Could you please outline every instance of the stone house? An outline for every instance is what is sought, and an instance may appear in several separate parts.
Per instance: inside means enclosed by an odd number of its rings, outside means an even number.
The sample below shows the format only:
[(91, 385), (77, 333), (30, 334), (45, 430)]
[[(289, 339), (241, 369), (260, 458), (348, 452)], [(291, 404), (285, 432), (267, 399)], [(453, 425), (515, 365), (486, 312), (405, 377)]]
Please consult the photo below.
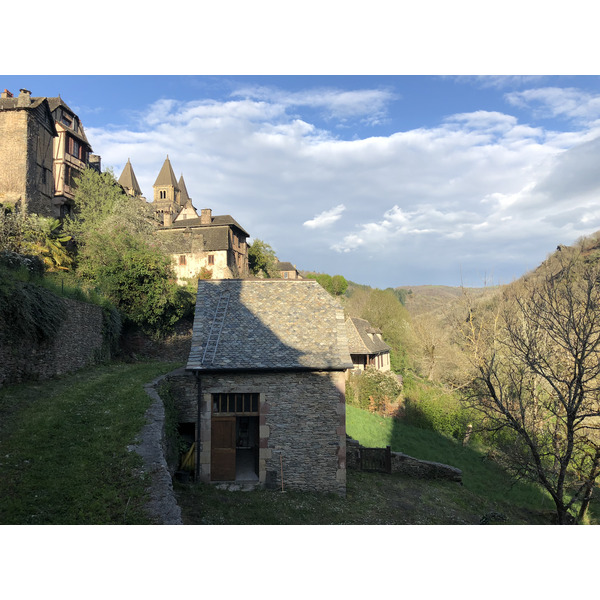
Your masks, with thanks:
[(58, 136), (48, 101), (45, 97), (32, 98), (30, 91), (22, 89), (16, 98), (7, 90), (0, 94), (0, 181), (0, 204), (7, 206), (20, 206), (25, 210), (45, 216), (54, 216), (53, 145), (53, 139)]
[(286, 279), (302, 279), (295, 265), (289, 262), (278, 262), (276, 267), (280, 274), (281, 278)]
[[(32, 97), (30, 91), (22, 89), (16, 98), (6, 89), (0, 96), (0, 136), (2, 140), (0, 147), (0, 203), (6, 205), (20, 205), (27, 211), (49, 217), (62, 217), (71, 212), (74, 194), (73, 180), (90, 162), (92, 148), (87, 139), (82, 125), (78, 117), (60, 97)], [(94, 157), (96, 164), (100, 157)]]
[(186, 369), (187, 377), (186, 392), (178, 394), (180, 427), (194, 432), (197, 445), (195, 473), (199, 480), (206, 482), (224, 481), (251, 482), (261, 486), (290, 488), (346, 494), (345, 370), (351, 367), (342, 307), (314, 280), (291, 281), (251, 279), (247, 280), (199, 280), (191, 350)]
[(369, 322), (363, 319), (353, 317), (349, 317), (346, 321), (346, 326), (349, 350), (353, 365), (354, 370), (363, 370), (368, 366), (372, 366), (381, 371), (390, 371), (390, 346), (383, 341), (381, 330), (372, 326)]
[[(179, 283), (183, 284), (188, 279), (198, 278), (201, 273), (214, 279), (246, 278), (249, 274), (247, 239), (249, 235), (238, 222), (229, 215), (212, 215), (212, 209), (202, 209), (199, 216), (193, 205), (182, 174), (177, 181), (168, 155), (153, 186), (153, 200), (151, 204), (158, 223), (157, 236), (163, 248), (171, 255), (173, 267)], [(144, 200), (132, 166), (129, 159), (118, 181), (126, 193)]]

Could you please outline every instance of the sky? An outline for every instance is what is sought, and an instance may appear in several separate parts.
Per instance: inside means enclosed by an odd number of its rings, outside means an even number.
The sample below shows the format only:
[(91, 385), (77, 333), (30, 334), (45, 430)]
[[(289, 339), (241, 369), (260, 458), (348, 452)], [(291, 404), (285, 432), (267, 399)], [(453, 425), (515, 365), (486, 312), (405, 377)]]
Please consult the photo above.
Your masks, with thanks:
[[(0, 60), (0, 89), (30, 89), (34, 95), (61, 96), (80, 116), (94, 150), (118, 175), (129, 157), (146, 198), (168, 153), (177, 177), (182, 173), (196, 209), (212, 207), (214, 214), (231, 214), (250, 234), (271, 244), (280, 259), (304, 269), (344, 275), (355, 282), (380, 287), (434, 284), (478, 286), (511, 281), (539, 264), (554, 248), (600, 229), (599, 185), (600, 105), (596, 10), (589, 1), (505, 0), (501, 3), (473, 0), (402, 2), (321, 0), (200, 3), (195, 0), (174, 0), (156, 10), (139, 10), (139, 3), (105, 0), (101, 6), (91, 3), (64, 13), (59, 23), (44, 6), (15, 2), (6, 7), (8, 23), (27, 23), (27, 27), (4, 27)], [(403, 553), (389, 528), (319, 528), (319, 544), (314, 543), (315, 529), (271, 529), (257, 541), (282, 584), (312, 592), (312, 578), (331, 594), (385, 592), (371, 576), (330, 577), (347, 569), (346, 554), (331, 551), (366, 540), (368, 545), (401, 557), (404, 572), (426, 576), (432, 563), (440, 577), (427, 585), (443, 594), (468, 555), (470, 582), (484, 579), (491, 557), (501, 559), (515, 540), (529, 542), (525, 530), (461, 528), (402, 529)], [(184, 530), (175, 539), (173, 529), (119, 530), (123, 544), (114, 544), (114, 529), (61, 528), (61, 551), (56, 553), (56, 534), (36, 528), (16, 531), (2, 556), (19, 587), (33, 561), (45, 589), (59, 577), (62, 596), (73, 597), (93, 579), (98, 598), (112, 592), (115, 574), (149, 597), (162, 597), (172, 591), (172, 577), (130, 578), (132, 564), (143, 568), (155, 561), (156, 547), (182, 547), (163, 573), (185, 572), (198, 566), (198, 547)], [(203, 530), (204, 548), (230, 548), (239, 531)], [(532, 579), (517, 584), (531, 594), (556, 591), (560, 581)], [(546, 534), (550, 545), (561, 531), (535, 529), (536, 543)], [(530, 553), (528, 561), (543, 571), (545, 553)], [(111, 577), (97, 578), (95, 552)], [(263, 586), (245, 587), (246, 596), (264, 596)], [(251, 561), (238, 579), (255, 577), (256, 566)], [(221, 562), (201, 560), (217, 573)], [(61, 576), (65, 563), (70, 563), (69, 579)], [(485, 544), (486, 553), (468, 552)]]
[(579, 237), (600, 230), (600, 76), (210, 76), (47, 76), (3, 76), (0, 86), (16, 93), (24, 87), (35, 95), (61, 96), (81, 119), (94, 152), (101, 155), (103, 169), (111, 167), (118, 178), (129, 158), (146, 199), (153, 200), (153, 184), (167, 155), (178, 178), (182, 174), (195, 207), (233, 216), (251, 236), (271, 244), (280, 260), (293, 262), (299, 269), (343, 275), (349, 280), (379, 288), (429, 284), (478, 286), (509, 282), (538, 265), (559, 244), (571, 244)]

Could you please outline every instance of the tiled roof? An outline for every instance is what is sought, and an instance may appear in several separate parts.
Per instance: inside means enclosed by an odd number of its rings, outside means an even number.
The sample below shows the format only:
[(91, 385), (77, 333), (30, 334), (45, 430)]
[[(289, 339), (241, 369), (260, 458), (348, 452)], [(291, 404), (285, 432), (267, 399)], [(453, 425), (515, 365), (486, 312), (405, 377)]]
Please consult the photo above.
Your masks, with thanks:
[(210, 224), (203, 224), (200, 217), (196, 218), (180, 220), (181, 221), (174, 221), (172, 225), (163, 229), (174, 230), (184, 228), (209, 228), (219, 226), (235, 226), (244, 234), (249, 238), (249, 234), (229, 215), (213, 216)]
[[(316, 281), (257, 280), (199, 280), (191, 350), (187, 368), (196, 371), (252, 370), (343, 370), (352, 368), (347, 341), (342, 308)], [(219, 315), (219, 302), (221, 308), (228, 302), (224, 316)]]
[(374, 327), (366, 320), (353, 317), (346, 319), (346, 327), (350, 354), (378, 354), (384, 352), (389, 352), (390, 348), (380, 337), (382, 331)]
[(60, 96), (56, 97), (47, 97), (48, 102), (51, 112), (53, 112), (59, 107), (66, 108), (76, 119), (77, 117), (78, 125), (77, 131), (72, 130), (74, 129), (69, 129), (69, 133), (82, 141), (92, 148), (85, 134), (84, 128), (78, 116), (74, 112), (64, 101)]
[(280, 271), (295, 271), (297, 270), (295, 266), (291, 263), (289, 262), (278, 262), (276, 268)]

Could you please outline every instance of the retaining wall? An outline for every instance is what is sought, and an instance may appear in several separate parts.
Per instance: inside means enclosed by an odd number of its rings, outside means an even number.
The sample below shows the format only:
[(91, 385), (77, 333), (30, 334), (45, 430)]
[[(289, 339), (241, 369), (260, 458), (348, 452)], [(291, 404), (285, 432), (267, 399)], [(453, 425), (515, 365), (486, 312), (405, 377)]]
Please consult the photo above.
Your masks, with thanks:
[(0, 385), (5, 384), (48, 379), (54, 376), (72, 372), (95, 362), (102, 356), (103, 340), (103, 312), (99, 306), (68, 299), (63, 299), (67, 307), (62, 325), (52, 339), (41, 342), (30, 340), (12, 340), (8, 334), (10, 330), (10, 323), (0, 321)]

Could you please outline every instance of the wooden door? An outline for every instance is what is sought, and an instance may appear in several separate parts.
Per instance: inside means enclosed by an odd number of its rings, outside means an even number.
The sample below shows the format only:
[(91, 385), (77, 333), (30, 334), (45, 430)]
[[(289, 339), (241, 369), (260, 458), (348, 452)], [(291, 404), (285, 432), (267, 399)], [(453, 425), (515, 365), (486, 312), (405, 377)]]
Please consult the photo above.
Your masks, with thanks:
[(231, 417), (213, 417), (211, 425), (211, 481), (234, 481), (236, 474), (236, 416)]

